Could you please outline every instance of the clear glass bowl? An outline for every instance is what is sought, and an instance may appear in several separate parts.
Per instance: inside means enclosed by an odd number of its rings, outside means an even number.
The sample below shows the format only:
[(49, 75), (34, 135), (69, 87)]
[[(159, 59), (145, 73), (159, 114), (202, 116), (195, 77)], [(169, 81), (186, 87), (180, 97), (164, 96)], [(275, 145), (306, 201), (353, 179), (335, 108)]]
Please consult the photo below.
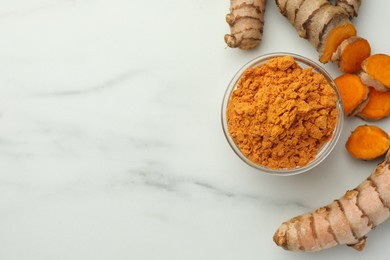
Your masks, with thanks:
[[(263, 172), (274, 175), (283, 176), (296, 175), (308, 171), (322, 162), (330, 153), (335, 146), (340, 136), (343, 124), (343, 120), (344, 118), (341, 97), (335, 83), (332, 78), (323, 68), (313, 61), (297, 54), (279, 52), (277, 53), (272, 53), (260, 56), (252, 60), (243, 66), (235, 75), (228, 86), (223, 99), (221, 116), (223, 131), (229, 144), (235, 153), (247, 164)], [(315, 158), (306, 165), (301, 167), (297, 167), (292, 169), (271, 169), (252, 162), (242, 153), (235, 143), (228, 130), (227, 118), (226, 117), (227, 106), (230, 99), (231, 95), (236, 88), (240, 78), (246, 69), (252, 67), (256, 67), (264, 63), (273, 58), (281, 56), (292, 56), (300, 67), (305, 68), (312, 67), (314, 72), (323, 74), (329, 84), (335, 91), (338, 97), (336, 104), (338, 111), (338, 116), (336, 125), (331, 139), (320, 148)]]

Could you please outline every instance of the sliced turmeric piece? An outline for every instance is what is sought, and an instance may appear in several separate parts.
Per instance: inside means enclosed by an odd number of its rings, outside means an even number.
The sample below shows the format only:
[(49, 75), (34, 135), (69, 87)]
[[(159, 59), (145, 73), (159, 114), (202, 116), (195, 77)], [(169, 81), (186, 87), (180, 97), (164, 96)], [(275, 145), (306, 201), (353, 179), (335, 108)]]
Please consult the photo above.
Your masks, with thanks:
[(373, 87), (380, 91), (385, 91), (390, 89), (390, 56), (385, 54), (376, 54), (370, 56), (362, 62), (362, 68), (363, 71), (360, 76), (362, 80), (365, 84)]
[(371, 48), (369, 42), (365, 39), (361, 37), (357, 36), (353, 36), (343, 41), (332, 56), (332, 61), (335, 62), (344, 73), (356, 73), (361, 70), (361, 66), (363, 61), (370, 56), (371, 52)]
[(358, 76), (354, 74), (343, 74), (335, 79), (335, 82), (340, 93), (344, 110), (344, 114), (348, 116), (352, 116), (358, 113), (363, 109), (366, 104), (365, 100), (366, 101), (368, 97), (369, 91), (366, 85), (363, 84)]
[(329, 32), (325, 32), (323, 36), (321, 38), (321, 44), (318, 49), (318, 50), (320, 54), (320, 62), (325, 63), (329, 62), (330, 61), (333, 54), (337, 49), (340, 44), (345, 40), (353, 36), (356, 36), (356, 29), (352, 23), (348, 22), (336, 27), (329, 26), (331, 27), (331, 28)]
[(380, 157), (388, 151), (390, 147), (390, 137), (385, 131), (378, 127), (373, 125), (361, 125), (356, 128), (351, 134), (345, 145), (348, 152), (355, 158), (363, 160), (371, 160)]
[(367, 104), (357, 115), (358, 116), (368, 121), (372, 121), (379, 120), (386, 117), (390, 115), (390, 90), (384, 92), (380, 91), (377, 91), (375, 88), (371, 87), (369, 89), (369, 96)]

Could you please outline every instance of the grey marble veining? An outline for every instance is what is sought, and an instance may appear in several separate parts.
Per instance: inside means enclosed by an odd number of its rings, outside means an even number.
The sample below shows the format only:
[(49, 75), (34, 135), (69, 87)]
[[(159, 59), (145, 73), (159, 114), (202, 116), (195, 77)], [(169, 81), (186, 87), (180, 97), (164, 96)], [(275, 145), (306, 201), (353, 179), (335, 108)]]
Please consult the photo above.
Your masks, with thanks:
[[(201, 1), (55, 0), (2, 0), (0, 6), (0, 153), (0, 260), (93, 259), (187, 259), (334, 259), (384, 259), (389, 250), (386, 244), (390, 227), (388, 223), (370, 233), (366, 249), (359, 254), (346, 247), (339, 247), (316, 254), (299, 254), (287, 252), (273, 244), (272, 236), (281, 222), (332, 201), (364, 179), (374, 167), (375, 163), (359, 162), (350, 158), (344, 150), (344, 144), (351, 129), (364, 122), (357, 118), (347, 120), (339, 143), (328, 159), (310, 172), (297, 176), (282, 178), (263, 174), (245, 165), (230, 148), (223, 134), (220, 115), (222, 99), (227, 85), (240, 66), (259, 55), (275, 51), (295, 52), (317, 61), (317, 52), (301, 38), (278, 12), (273, 1), (268, 1), (263, 44), (255, 50), (246, 52), (226, 48), (222, 36), (229, 31), (224, 19), (229, 7), (229, 1)], [(389, 37), (384, 33), (378, 41), (378, 32), (372, 29), (389, 22), (383, 2), (372, 1), (366, 3), (355, 23), (362, 36), (373, 39), (372, 46), (375, 52), (390, 52)], [(335, 77), (339, 73), (333, 63), (324, 67)], [(390, 132), (390, 125), (387, 119), (376, 123)]]

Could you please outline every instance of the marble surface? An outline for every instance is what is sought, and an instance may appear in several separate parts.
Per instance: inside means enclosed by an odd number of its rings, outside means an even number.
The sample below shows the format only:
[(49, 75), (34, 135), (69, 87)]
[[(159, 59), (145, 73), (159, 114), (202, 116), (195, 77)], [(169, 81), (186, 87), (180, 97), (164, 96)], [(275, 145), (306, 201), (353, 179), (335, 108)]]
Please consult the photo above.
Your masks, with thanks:
[[(353, 127), (366, 122), (356, 118), (346, 120), (340, 141), (330, 156), (318, 167), (302, 175), (289, 177), (278, 177), (263, 174), (246, 165), (233, 153), (223, 135), (220, 119), (221, 102), (227, 85), (234, 74), (242, 65), (259, 55), (275, 51), (294, 52), (318, 60), (317, 52), (304, 40), (299, 38), (287, 20), (278, 13), (274, 1), (268, 1), (263, 45), (249, 52), (226, 48), (222, 36), (229, 31), (224, 19), (230, 5), (228, 0), (167, 1), (82, 0), (1, 0), (0, 6), (0, 260), (94, 259), (149, 259), (335, 259), (387, 259), (390, 221), (371, 232), (365, 250), (360, 253), (343, 246), (313, 254), (303, 254), (284, 251), (273, 243), (272, 236), (281, 222), (293, 216), (321, 206), (335, 199), (367, 177), (377, 162), (362, 162), (350, 158), (343, 146)], [(355, 21), (359, 34), (370, 40), (374, 52), (390, 53), (390, 36), (385, 31), (390, 24), (389, 1), (364, 1), (360, 15)], [(390, 132), (390, 120), (386, 119), (375, 123)], [(325, 66), (334, 77), (340, 74), (332, 63)]]

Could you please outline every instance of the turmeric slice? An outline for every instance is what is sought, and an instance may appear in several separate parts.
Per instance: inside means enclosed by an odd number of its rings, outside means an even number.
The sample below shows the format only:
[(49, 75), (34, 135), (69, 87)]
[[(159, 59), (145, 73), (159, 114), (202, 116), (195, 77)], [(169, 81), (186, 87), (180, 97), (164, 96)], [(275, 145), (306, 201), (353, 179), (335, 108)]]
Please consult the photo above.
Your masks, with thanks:
[(353, 24), (349, 22), (338, 26), (336, 26), (331, 29), (321, 37), (322, 40), (318, 50), (320, 54), (320, 62), (325, 63), (329, 62), (330, 61), (333, 54), (337, 49), (340, 44), (345, 40), (353, 36), (356, 36), (356, 30)]
[(390, 147), (390, 137), (385, 131), (378, 127), (373, 125), (361, 125), (356, 128), (351, 134), (347, 141), (345, 146), (350, 155), (357, 159), (366, 160), (371, 160), (380, 157), (388, 151)]
[(344, 73), (358, 73), (361, 69), (361, 65), (364, 60), (370, 56), (371, 52), (371, 48), (369, 42), (365, 39), (361, 37), (357, 36), (353, 36), (343, 41), (332, 56), (332, 61), (335, 62)]
[(371, 86), (375, 88), (379, 91), (386, 91), (390, 89), (390, 56), (385, 54), (376, 54), (370, 56), (362, 62), (362, 72), (360, 76), (364, 84)]
[(335, 82), (340, 93), (342, 101), (344, 111), (344, 115), (351, 116), (355, 115), (361, 111), (367, 103), (366, 101), (369, 93), (369, 89), (363, 84), (358, 76), (353, 74), (343, 74), (335, 79)]
[(369, 96), (367, 104), (357, 115), (365, 120), (369, 121), (373, 121), (382, 119), (390, 115), (390, 90), (384, 92), (380, 91), (377, 91), (375, 88), (371, 87), (369, 89)]

